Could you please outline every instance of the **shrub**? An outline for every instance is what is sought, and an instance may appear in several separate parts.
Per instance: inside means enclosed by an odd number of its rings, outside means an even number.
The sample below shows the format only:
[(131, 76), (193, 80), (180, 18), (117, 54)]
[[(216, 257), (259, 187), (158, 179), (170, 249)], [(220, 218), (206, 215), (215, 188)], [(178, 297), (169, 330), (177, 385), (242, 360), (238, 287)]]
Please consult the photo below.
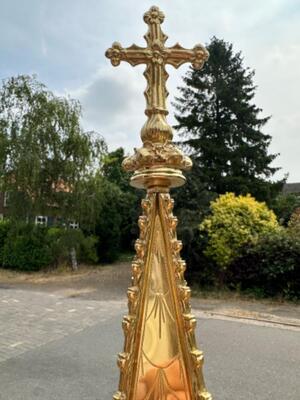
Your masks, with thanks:
[(0, 221), (0, 266), (3, 265), (3, 251), (4, 245), (6, 241), (11, 225), (9, 221), (7, 220), (2, 220), (4, 221)]
[(185, 225), (183, 227), (179, 223), (178, 236), (183, 243), (183, 248), (181, 254), (182, 258), (186, 261), (187, 267), (185, 277), (191, 286), (195, 284), (207, 287), (211, 287), (215, 284), (217, 273), (217, 267), (213, 260), (207, 257), (204, 253), (208, 240), (207, 235), (200, 234), (198, 227), (194, 227)]
[(282, 225), (287, 226), (289, 220), (290, 220), (291, 216), (296, 209), (300, 207), (300, 197), (294, 194), (282, 194), (277, 197), (273, 203), (271, 208), (273, 209), (279, 221)]
[(13, 268), (25, 271), (31, 271), (38, 270), (50, 264), (52, 261), (51, 249), (46, 239), (46, 228), (23, 223), (15, 223), (11, 226), (3, 246), (2, 261), (3, 268)]
[(5, 268), (9, 268), (27, 271), (36, 271), (48, 266), (70, 261), (70, 252), (72, 248), (75, 248), (78, 261), (92, 263), (98, 262), (96, 246), (98, 242), (97, 238), (93, 236), (84, 236), (81, 230), (75, 230), (56, 227), (48, 228), (25, 223), (15, 222), (11, 223), (6, 221), (0, 223), (0, 264)]
[(81, 243), (80, 244), (80, 251), (79, 255), (80, 261), (91, 263), (97, 263), (98, 259), (97, 250), (96, 248), (98, 243), (98, 238), (95, 236), (92, 235), (84, 237)]
[(300, 298), (300, 236), (294, 237), (288, 233), (286, 229), (280, 229), (279, 231), (268, 234), (260, 238), (257, 242), (245, 246), (241, 249), (241, 253), (231, 264), (228, 268), (226, 274), (226, 281), (229, 286), (239, 287), (243, 290), (259, 291), (265, 296), (269, 296), (282, 295), (288, 298)]
[(288, 223), (288, 227), (287, 232), (291, 235), (295, 237), (300, 237), (300, 207), (296, 209), (295, 210), (291, 216), (289, 221)]
[(96, 263), (98, 260), (96, 246), (99, 240), (94, 236), (85, 236), (81, 230), (77, 229), (67, 229), (63, 228), (53, 227), (48, 229), (47, 236), (47, 240), (51, 249), (53, 261), (56, 265), (64, 261), (69, 261), (70, 257), (70, 252), (73, 247), (76, 251), (76, 255), (78, 260), (83, 262), (87, 262)]
[(265, 203), (259, 202), (249, 195), (243, 196), (236, 196), (232, 193), (227, 193), (218, 197), (215, 201), (211, 202), (211, 215), (205, 218), (200, 226), (200, 230), (206, 232), (208, 236), (208, 244), (205, 251), (205, 255), (212, 258), (221, 269), (225, 270), (228, 265), (237, 257), (242, 246), (247, 243), (255, 242), (259, 236), (271, 232), (278, 230), (279, 226), (275, 215), (273, 211), (269, 210)]

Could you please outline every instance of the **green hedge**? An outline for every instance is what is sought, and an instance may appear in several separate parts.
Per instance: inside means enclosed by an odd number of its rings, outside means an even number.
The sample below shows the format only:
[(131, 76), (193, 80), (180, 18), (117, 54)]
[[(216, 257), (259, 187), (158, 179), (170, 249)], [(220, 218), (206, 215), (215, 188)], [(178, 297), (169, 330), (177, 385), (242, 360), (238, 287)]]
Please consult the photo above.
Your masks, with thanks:
[(208, 236), (200, 233), (198, 227), (189, 227), (185, 226), (178, 229), (178, 236), (183, 244), (183, 249), (181, 253), (182, 258), (186, 261), (187, 267), (185, 274), (185, 277), (191, 286), (195, 285), (208, 288), (215, 286), (217, 282), (219, 269), (215, 262), (210, 258), (206, 256), (204, 252), (208, 242)]
[(279, 296), (288, 299), (295, 300), (300, 299), (300, 230), (298, 225), (289, 223), (289, 228), (280, 227), (277, 231), (259, 236), (255, 242), (248, 242), (241, 247), (238, 254), (225, 270), (220, 270), (212, 258), (208, 257), (205, 253), (209, 238), (204, 233), (200, 234), (199, 230), (186, 227), (179, 229), (179, 238), (183, 241), (183, 245), (182, 257), (187, 261), (187, 266), (186, 277), (190, 285), (196, 285), (202, 287), (228, 288), (234, 290), (238, 290), (250, 293), (260, 297), (270, 297)]
[(92, 263), (96, 263), (98, 260), (96, 246), (98, 243), (98, 239), (94, 236), (85, 236), (81, 230), (77, 229), (64, 229), (56, 227), (52, 227), (47, 230), (47, 241), (51, 249), (51, 253), (53, 258), (53, 262), (57, 264), (66, 260), (69, 258), (70, 249), (74, 248), (76, 249), (77, 257), (78, 261)]
[(52, 265), (53, 266), (57, 265), (62, 262), (70, 262), (70, 249), (75, 247), (78, 261), (92, 263), (97, 262), (98, 260), (96, 247), (98, 242), (97, 238), (93, 236), (84, 236), (81, 230), (74, 230), (55, 227), (49, 228), (34, 225), (26, 223), (4, 221), (0, 223), (0, 265), (5, 268), (17, 269), (24, 271), (36, 271)]
[(290, 299), (300, 299), (300, 238), (289, 234), (287, 230), (282, 229), (281, 231), (275, 234), (270, 234), (263, 237), (255, 244), (244, 246), (240, 254), (229, 267), (226, 276), (226, 282), (229, 286), (255, 292), (264, 296), (275, 296), (280, 295)]
[(30, 225), (25, 223), (23, 224), (13, 224), (10, 228), (3, 246), (2, 255), (2, 263), (4, 268), (16, 268), (20, 270), (38, 270), (48, 265), (52, 262), (52, 257), (51, 250), (46, 238), (46, 228)]

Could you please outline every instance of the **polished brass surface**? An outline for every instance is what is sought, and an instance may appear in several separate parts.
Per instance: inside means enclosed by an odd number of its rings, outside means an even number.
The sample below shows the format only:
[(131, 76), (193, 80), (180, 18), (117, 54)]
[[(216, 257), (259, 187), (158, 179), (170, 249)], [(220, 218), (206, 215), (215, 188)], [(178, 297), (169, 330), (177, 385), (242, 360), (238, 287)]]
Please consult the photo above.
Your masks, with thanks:
[(141, 132), (143, 147), (135, 151), (134, 155), (125, 159), (123, 165), (125, 169), (134, 171), (131, 181), (132, 186), (147, 189), (147, 197), (142, 202), (143, 215), (139, 219), (140, 235), (135, 244), (136, 255), (132, 264), (132, 285), (128, 290), (128, 315), (123, 318), (123, 327), (125, 338), (124, 350), (118, 356), (118, 363), (120, 370), (119, 389), (112, 399), (117, 400), (212, 400), (211, 396), (206, 390), (202, 374), (203, 354), (196, 346), (195, 335), (196, 318), (191, 314), (190, 299), (190, 290), (184, 279), (185, 263), (180, 257), (181, 244), (176, 235), (177, 218), (172, 215), (173, 201), (169, 194), (169, 189), (184, 184), (185, 179), (181, 171), (191, 167), (191, 161), (172, 142), (172, 130), (166, 120), (167, 111), (166, 106), (167, 91), (165, 86), (168, 75), (165, 69), (165, 64), (170, 64), (177, 68), (185, 62), (192, 62), (193, 68), (201, 68), (208, 55), (206, 49), (199, 44), (190, 51), (177, 44), (167, 49), (164, 45), (167, 37), (162, 31), (160, 25), (164, 19), (163, 13), (156, 7), (152, 7), (143, 17), (149, 28), (145, 38), (148, 46), (144, 48), (133, 45), (125, 49), (117, 42), (105, 53), (115, 67), (125, 60), (132, 65), (146, 64), (145, 76), (147, 80), (147, 88), (145, 92), (147, 107), (145, 112), (148, 118)]

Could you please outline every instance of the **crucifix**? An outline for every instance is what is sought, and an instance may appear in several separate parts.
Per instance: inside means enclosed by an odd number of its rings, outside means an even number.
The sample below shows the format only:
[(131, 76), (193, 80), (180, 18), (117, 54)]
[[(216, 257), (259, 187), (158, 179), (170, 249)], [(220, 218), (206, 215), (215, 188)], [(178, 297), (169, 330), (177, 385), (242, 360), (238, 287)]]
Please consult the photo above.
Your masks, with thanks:
[(185, 263), (180, 257), (181, 244), (176, 235), (177, 218), (172, 213), (174, 203), (169, 193), (170, 189), (184, 184), (185, 180), (182, 171), (191, 168), (192, 162), (172, 141), (173, 136), (171, 127), (166, 120), (167, 113), (166, 100), (167, 94), (166, 83), (168, 75), (164, 65), (169, 64), (176, 68), (189, 61), (195, 69), (200, 69), (209, 56), (207, 50), (199, 44), (189, 51), (177, 43), (172, 47), (164, 47), (167, 37), (160, 28), (164, 20), (164, 14), (155, 6), (143, 15), (148, 28), (145, 38), (148, 47), (131, 46), (124, 49), (117, 41), (105, 52), (113, 66), (118, 66), (122, 60), (134, 65), (146, 64), (145, 76), (148, 84), (145, 91), (147, 120), (141, 131), (142, 147), (135, 150), (134, 155), (126, 158), (123, 162), (123, 167), (128, 171), (132, 171), (131, 186), (147, 189), (147, 196), (142, 202), (143, 215), (139, 219), (140, 235), (135, 244), (136, 253), (132, 265), (132, 284), (127, 291), (128, 301), (128, 314), (124, 317), (122, 325), (125, 337), (124, 349), (118, 356), (118, 363), (120, 370), (119, 388), (113, 397), (114, 400), (212, 400), (211, 394), (205, 388), (202, 370), (203, 362), (203, 353), (196, 346), (195, 334), (196, 320), (191, 312), (190, 301), (190, 290), (184, 278)]

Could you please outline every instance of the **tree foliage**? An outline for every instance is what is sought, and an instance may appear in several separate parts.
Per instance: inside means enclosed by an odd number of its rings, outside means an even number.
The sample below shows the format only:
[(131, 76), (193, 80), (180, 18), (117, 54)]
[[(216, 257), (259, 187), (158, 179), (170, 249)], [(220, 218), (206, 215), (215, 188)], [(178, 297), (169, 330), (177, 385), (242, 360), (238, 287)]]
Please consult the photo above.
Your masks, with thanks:
[(191, 154), (195, 164), (201, 172), (200, 180), (204, 183), (208, 190), (221, 194), (228, 192), (233, 192), (237, 194), (251, 194), (260, 200), (269, 201), (281, 190), (283, 182), (271, 182), (270, 180), (278, 168), (273, 167), (272, 163), (277, 156), (268, 152), (272, 136), (263, 133), (262, 129), (270, 118), (261, 116), (261, 109), (254, 104), (254, 99), (256, 88), (253, 82), (254, 72), (244, 67), (241, 52), (234, 53), (232, 45), (214, 37), (207, 46), (210, 56), (201, 71), (190, 69), (184, 78), (184, 86), (179, 88), (180, 96), (176, 98), (175, 106), (177, 111), (175, 116), (178, 122), (175, 127), (183, 139), (181, 143)]
[(279, 221), (283, 226), (287, 226), (290, 219), (294, 211), (298, 208), (300, 208), (300, 197), (294, 194), (279, 194), (274, 200), (271, 207), (277, 216), (277, 217)]
[(97, 236), (99, 240), (97, 249), (98, 253), (98, 257), (101, 262), (110, 262), (116, 260), (120, 252), (121, 242), (121, 234), (122, 215), (121, 211), (123, 206), (122, 199), (123, 194), (120, 188), (115, 184), (102, 175), (101, 170), (93, 175), (91, 174), (79, 183), (78, 189), (75, 194), (75, 204), (77, 204), (74, 210), (75, 219), (86, 234), (92, 234)]
[(111, 182), (115, 184), (123, 191), (128, 191), (135, 192), (133, 188), (129, 184), (132, 173), (125, 171), (122, 167), (122, 163), (125, 157), (124, 148), (120, 147), (115, 150), (105, 154), (102, 159), (102, 165), (101, 169), (103, 176)]
[(121, 223), (120, 227), (121, 237), (121, 247), (123, 251), (133, 250), (133, 244), (138, 234), (138, 227), (137, 223), (139, 215), (141, 212), (140, 205), (141, 199), (144, 195), (142, 191), (138, 191), (131, 186), (130, 185), (130, 178), (132, 174), (123, 170), (122, 163), (125, 157), (124, 149), (121, 147), (111, 152), (110, 152), (103, 157), (103, 162), (101, 170), (105, 178), (120, 188), (121, 192), (120, 205), (118, 211), (121, 217)]
[(0, 94), (0, 190), (9, 192), (9, 212), (19, 218), (26, 218), (36, 215), (51, 215), (57, 208), (61, 217), (71, 218), (75, 207), (74, 203), (76, 190), (82, 179), (94, 168), (99, 152), (106, 150), (104, 140), (95, 137), (91, 132), (84, 132), (80, 125), (81, 108), (79, 102), (71, 99), (56, 96), (34, 77), (21, 75), (3, 81)]

